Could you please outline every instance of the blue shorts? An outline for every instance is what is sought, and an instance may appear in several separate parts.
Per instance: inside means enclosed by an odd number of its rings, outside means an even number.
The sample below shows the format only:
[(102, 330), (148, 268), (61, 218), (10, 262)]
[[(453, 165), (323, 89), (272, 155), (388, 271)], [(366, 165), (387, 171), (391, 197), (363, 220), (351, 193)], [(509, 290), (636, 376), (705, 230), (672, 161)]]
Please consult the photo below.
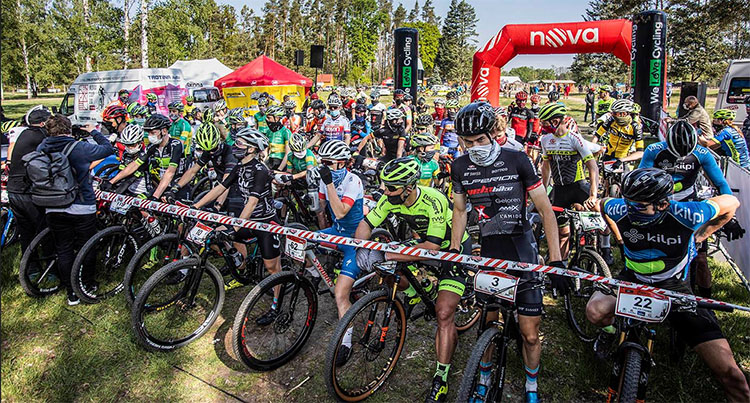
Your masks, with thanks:
[[(335, 245), (335, 247), (343, 253), (342, 271), (338, 275), (344, 275), (355, 280), (358, 278), (360, 270), (359, 269), (356, 262), (356, 247), (340, 245)], [(345, 233), (338, 230), (334, 227), (330, 227), (317, 232), (330, 235), (350, 237), (354, 237), (354, 231)]]

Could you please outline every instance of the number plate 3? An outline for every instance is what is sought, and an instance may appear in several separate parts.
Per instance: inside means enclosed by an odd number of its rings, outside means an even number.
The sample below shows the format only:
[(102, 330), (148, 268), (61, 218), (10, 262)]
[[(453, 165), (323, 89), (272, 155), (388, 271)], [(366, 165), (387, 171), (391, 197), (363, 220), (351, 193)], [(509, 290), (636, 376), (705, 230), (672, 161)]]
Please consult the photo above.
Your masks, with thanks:
[(618, 290), (616, 310), (616, 315), (631, 318), (650, 323), (659, 323), (665, 320), (671, 308), (671, 300), (667, 297), (650, 291), (646, 291), (635, 288), (620, 286)]
[(515, 302), (517, 288), (519, 279), (504, 272), (498, 271), (479, 271), (474, 277), (474, 287), (475, 291), (495, 296), (501, 299), (511, 302)]

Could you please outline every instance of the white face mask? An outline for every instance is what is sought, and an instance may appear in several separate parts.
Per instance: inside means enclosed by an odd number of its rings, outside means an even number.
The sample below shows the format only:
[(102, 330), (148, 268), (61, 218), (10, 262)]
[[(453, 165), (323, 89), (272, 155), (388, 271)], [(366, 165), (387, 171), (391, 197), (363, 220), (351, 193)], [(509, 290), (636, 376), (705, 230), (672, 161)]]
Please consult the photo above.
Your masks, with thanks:
[(480, 166), (487, 166), (491, 164), (496, 158), (499, 150), (499, 146), (495, 141), (491, 141), (490, 144), (473, 146), (467, 150), (470, 160), (474, 163)]
[(159, 144), (161, 141), (162, 140), (159, 135), (148, 134), (149, 143), (152, 144)]
[(298, 152), (293, 152), (293, 154), (296, 158), (303, 159), (306, 157), (306, 153), (305, 151), (302, 151)]

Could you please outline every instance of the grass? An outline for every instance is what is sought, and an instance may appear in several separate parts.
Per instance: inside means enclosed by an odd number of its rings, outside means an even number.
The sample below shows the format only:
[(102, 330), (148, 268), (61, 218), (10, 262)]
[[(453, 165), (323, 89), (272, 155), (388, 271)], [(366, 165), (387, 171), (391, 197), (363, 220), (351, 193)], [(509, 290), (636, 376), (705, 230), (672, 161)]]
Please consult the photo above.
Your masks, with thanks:
[[(336, 322), (334, 301), (326, 295), (321, 295), (318, 321), (308, 344), (293, 362), (273, 372), (261, 373), (249, 371), (231, 356), (227, 343), (231, 340), (231, 321), (249, 287), (229, 291), (220, 319), (204, 337), (190, 345), (171, 353), (149, 353), (138, 347), (132, 336), (127, 308), (123, 296), (95, 305), (66, 306), (63, 293), (44, 299), (33, 299), (26, 296), (17, 281), (18, 245), (3, 252), (0, 279), (2, 283), (2, 389), (0, 397), (6, 401), (224, 401), (236, 398), (248, 401), (332, 401), (327, 393), (322, 372), (326, 347)], [(542, 324), (543, 351), (540, 384), (542, 396), (551, 401), (603, 401), (611, 365), (595, 361), (590, 347), (579, 342), (566, 325), (561, 301), (545, 297), (546, 315)], [(689, 352), (681, 363), (669, 363), (668, 355), (667, 327), (659, 325), (656, 346), (655, 367), (651, 372), (648, 399), (660, 401), (715, 401), (724, 399), (721, 388), (695, 354)], [(410, 324), (402, 357), (386, 385), (369, 400), (376, 402), (415, 401), (424, 399), (435, 365), (434, 339), (435, 323), (419, 320)], [(719, 313), (719, 317), (739, 364), (746, 372), (750, 371), (750, 339), (747, 315)], [(717, 299), (747, 304), (748, 296), (727, 266), (712, 261)], [(463, 369), (476, 337), (476, 328), (461, 335), (451, 370), (449, 400), (454, 399)], [(506, 401), (520, 401), (523, 397), (523, 368), (514, 346), (508, 364)], [(302, 387), (290, 391), (309, 377)]]

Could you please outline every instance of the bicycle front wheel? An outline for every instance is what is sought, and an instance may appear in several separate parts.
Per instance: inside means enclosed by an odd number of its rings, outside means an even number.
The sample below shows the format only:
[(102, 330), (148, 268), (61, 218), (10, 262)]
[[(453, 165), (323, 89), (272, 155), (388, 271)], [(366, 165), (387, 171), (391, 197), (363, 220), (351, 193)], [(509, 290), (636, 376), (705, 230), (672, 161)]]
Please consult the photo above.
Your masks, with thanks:
[[(502, 333), (498, 328), (493, 326), (484, 331), (476, 343), (467, 362), (461, 382), (456, 400), (460, 402), (473, 401), (483, 401), (492, 402), (501, 400), (504, 379), (505, 367), (505, 362), (500, 357), (503, 340)], [(488, 367), (482, 367), (481, 362), (489, 363)]]
[[(235, 316), (232, 335), (232, 345), (236, 356), (249, 368), (261, 371), (273, 370), (283, 365), (296, 356), (308, 339), (314, 327), (317, 314), (317, 293), (310, 281), (292, 272), (279, 272), (268, 277), (253, 288), (243, 301)], [(280, 292), (275, 308), (272, 312), (274, 291), (278, 287)]]
[[(368, 397), (383, 385), (395, 367), (402, 351), (406, 336), (407, 319), (403, 304), (399, 299), (391, 300), (391, 290), (382, 289), (368, 294), (357, 301), (340, 320), (327, 348), (325, 370), (326, 385), (330, 394), (338, 399), (350, 402), (360, 401)], [(351, 336), (351, 347), (347, 350), (342, 343), (348, 332)]]
[[(597, 335), (598, 327), (590, 323), (586, 317), (586, 306), (595, 289), (593, 281), (578, 279), (574, 279), (571, 291), (564, 296), (564, 304), (567, 320), (570, 327), (578, 338), (585, 343), (590, 343), (594, 341)], [(609, 269), (606, 263), (598, 253), (589, 249), (583, 249), (576, 262), (571, 263), (582, 271), (607, 277), (611, 277)]]
[(642, 363), (642, 357), (640, 351), (634, 348), (632, 348), (625, 351), (624, 357), (625, 357), (620, 383), (620, 387), (617, 402), (629, 403), (630, 402), (637, 402), (638, 389)]
[(149, 278), (138, 293), (131, 310), (131, 324), (138, 342), (147, 349), (153, 351), (169, 351), (186, 345), (202, 336), (214, 323), (220, 313), (224, 300), (224, 286), (221, 274), (214, 266), (207, 262), (205, 266), (201, 266), (199, 258), (192, 258), (172, 262), (160, 269)]
[(192, 253), (188, 244), (180, 242), (180, 235), (173, 233), (162, 234), (151, 239), (141, 246), (130, 260), (126, 268), (123, 281), (124, 293), (128, 305), (132, 305), (134, 301), (138, 291), (149, 277), (151, 275), (159, 269), (169, 263), (183, 258), (183, 254), (189, 257)]

